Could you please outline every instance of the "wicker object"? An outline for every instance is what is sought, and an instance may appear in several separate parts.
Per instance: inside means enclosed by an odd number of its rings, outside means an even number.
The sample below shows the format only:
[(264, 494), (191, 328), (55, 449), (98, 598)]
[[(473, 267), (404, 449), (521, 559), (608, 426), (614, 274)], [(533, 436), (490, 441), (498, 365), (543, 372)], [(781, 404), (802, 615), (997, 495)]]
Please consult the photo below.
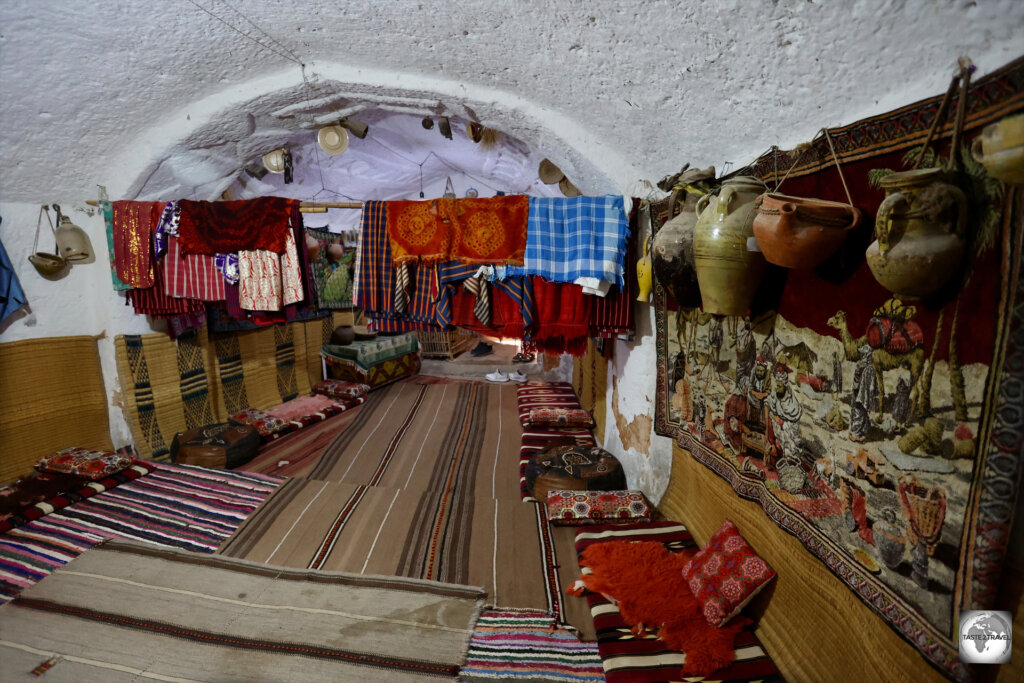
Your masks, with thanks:
[(457, 327), (450, 330), (426, 331), (414, 331), (420, 343), (420, 352), (423, 358), (446, 359), (453, 359), (471, 347), (478, 337), (477, 333)]

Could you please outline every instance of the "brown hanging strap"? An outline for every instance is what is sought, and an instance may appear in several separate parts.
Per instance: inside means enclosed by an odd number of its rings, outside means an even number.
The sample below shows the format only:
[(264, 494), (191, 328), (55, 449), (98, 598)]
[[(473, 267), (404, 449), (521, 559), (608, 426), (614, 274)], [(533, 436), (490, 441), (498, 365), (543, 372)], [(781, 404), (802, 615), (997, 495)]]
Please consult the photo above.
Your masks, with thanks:
[(41, 223), (44, 212), (45, 212), (51, 231), (55, 241), (55, 245), (54, 254), (59, 254), (59, 248), (56, 242), (55, 228), (49, 213), (49, 205), (41, 205), (40, 211), (37, 220), (37, 227), (32, 252), (34, 254), (38, 253), (38, 246), (39, 236), (41, 229)]
[(842, 168), (829, 133), (826, 128), (821, 128), (812, 141), (805, 146), (796, 160), (789, 168), (784, 176), (775, 186), (773, 193), (777, 192), (790, 173), (799, 163), (808, 149), (812, 147), (815, 139), (820, 135), (824, 135), (827, 144), (836, 167), (848, 201), (849, 206), (853, 206), (852, 197), (843, 173)]
[(914, 169), (919, 167), (939, 128), (947, 123), (949, 107), (954, 92), (959, 88), (959, 94), (954, 126), (950, 158), (947, 168), (952, 169), (956, 164), (957, 150), (966, 114), (966, 103), (971, 73), (973, 66), (968, 58), (962, 58), (959, 62), (959, 71), (954, 75), (937, 111), (931, 127), (912, 167)]

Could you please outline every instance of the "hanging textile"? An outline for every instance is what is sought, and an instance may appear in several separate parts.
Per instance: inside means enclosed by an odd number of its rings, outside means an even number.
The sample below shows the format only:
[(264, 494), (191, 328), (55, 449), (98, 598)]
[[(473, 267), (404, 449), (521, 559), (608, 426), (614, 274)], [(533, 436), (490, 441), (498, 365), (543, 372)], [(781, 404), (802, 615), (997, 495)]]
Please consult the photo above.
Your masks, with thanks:
[(153, 287), (155, 280), (152, 249), (152, 234), (158, 222), (165, 205), (163, 202), (139, 202), (122, 200), (113, 202), (112, 220), (116, 269), (118, 278), (132, 287), (139, 289)]
[(163, 278), (166, 294), (172, 297), (196, 299), (204, 301), (221, 301), (225, 299), (225, 279), (217, 267), (215, 257), (200, 254), (184, 255), (180, 253), (180, 242), (178, 237), (166, 236), (166, 254), (158, 267), (163, 267)]
[[(458, 283), (465, 281), (478, 273), (486, 279), (491, 276), (490, 268), (464, 264), (457, 261), (449, 261), (437, 266), (439, 291), (436, 303), (436, 318), (438, 326), (447, 327), (454, 324), (452, 310), (452, 298), (459, 287)], [(493, 294), (494, 290), (501, 290), (515, 302), (519, 309), (518, 324), (516, 329), (507, 328), (503, 336), (507, 338), (523, 338), (525, 332), (534, 324), (534, 313), (533, 290), (530, 278), (520, 276), (502, 280), (493, 280), (492, 301), (497, 301), (498, 294)]]
[(353, 266), (355, 258), (355, 250), (344, 246), (342, 235), (331, 232), (325, 228), (304, 228), (304, 239), (318, 309), (352, 309)]
[(168, 238), (171, 236), (177, 237), (179, 234), (180, 209), (177, 202), (172, 201), (166, 204), (161, 214), (160, 218), (154, 231), (154, 247), (157, 258), (166, 251)]
[(438, 294), (437, 267), (420, 264), (415, 270), (412, 292), (406, 313), (401, 315), (395, 313), (393, 297), (395, 278), (395, 269), (392, 263), (390, 245), (386, 235), (388, 213), (392, 202), (369, 201), (364, 203), (360, 231), (360, 249), (358, 254), (359, 286), (356, 304), (374, 323), (375, 328), (383, 332), (397, 332), (421, 329), (435, 329), (436, 301)]
[(524, 345), (525, 349), (530, 352), (563, 353), (581, 357), (586, 351), (594, 296), (584, 295), (579, 285), (547, 282), (543, 277), (533, 277), (536, 322), (534, 331)]
[(529, 198), (529, 224), (524, 267), (512, 266), (506, 269), (507, 275), (539, 275), (553, 282), (571, 283), (580, 278), (592, 278), (622, 287), (625, 255), (629, 224), (624, 209), (624, 198), (620, 196), (581, 197)]
[(216, 202), (180, 200), (178, 204), (180, 210), (179, 229), (182, 253), (189, 254), (196, 253), (210, 255), (260, 250), (281, 254), (285, 252), (290, 217), (295, 200), (276, 197), (262, 197), (249, 200)]
[(630, 232), (627, 242), (627, 250), (625, 258), (624, 288), (613, 288), (606, 297), (592, 297), (592, 317), (590, 329), (590, 337), (614, 338), (622, 336), (631, 339), (635, 331), (634, 304), (638, 294), (636, 272), (639, 208), (639, 201), (634, 199), (630, 216)]
[(413, 265), (409, 262), (395, 265), (394, 291), (393, 294), (393, 309), (395, 313), (403, 314), (407, 311), (412, 289), (412, 279), (411, 272)]
[(239, 251), (239, 301), (242, 309), (254, 311), (278, 311), (285, 305), (292, 304), (304, 299), (301, 270), (293, 232), (289, 229), (285, 236), (285, 252), (280, 255), (268, 250)]
[(158, 318), (168, 318), (191, 313), (195, 313), (204, 309), (203, 301), (170, 297), (165, 292), (165, 285), (163, 281), (163, 267), (158, 267), (153, 270), (155, 283), (152, 287), (141, 289), (128, 290), (126, 304), (132, 304), (136, 314), (142, 314)]
[(463, 287), (475, 297), (474, 313), (481, 324), (488, 327), (491, 323), (491, 302), (490, 291), (488, 283), (482, 275), (478, 274), (463, 281)]
[(476, 312), (477, 300), (475, 295), (463, 287), (454, 288), (451, 299), (452, 323), (460, 327), (490, 336), (505, 339), (523, 339), (522, 318), (518, 302), (497, 287), (492, 290), (491, 311), (491, 321), (486, 325), (481, 323)]
[(28, 302), (22, 289), (12, 264), (1, 241), (0, 244), (0, 324)]
[(100, 200), (99, 205), (104, 218), (108, 249), (108, 253), (113, 287), (115, 291), (124, 291), (130, 289), (132, 286), (124, 282), (117, 276), (117, 262), (115, 252), (113, 226), (113, 206), (111, 202), (107, 200)]
[(430, 263), (453, 259), (469, 264), (522, 264), (527, 241), (528, 197), (519, 195), (503, 197), (452, 199), (443, 198), (429, 201), (405, 201), (389, 202), (387, 227), (394, 263), (399, 264), (417, 260)]

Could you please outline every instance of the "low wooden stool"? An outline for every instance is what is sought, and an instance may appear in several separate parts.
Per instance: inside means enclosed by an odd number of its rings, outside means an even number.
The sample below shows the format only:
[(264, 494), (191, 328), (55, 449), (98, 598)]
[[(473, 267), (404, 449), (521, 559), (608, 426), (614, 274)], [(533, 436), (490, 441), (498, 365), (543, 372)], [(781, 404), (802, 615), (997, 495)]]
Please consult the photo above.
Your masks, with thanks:
[(572, 438), (555, 439), (547, 448), (536, 453), (526, 467), (526, 484), (533, 497), (542, 502), (546, 500), (548, 490), (622, 490), (627, 488), (625, 475), (620, 462), (610, 453), (598, 447), (579, 446)]

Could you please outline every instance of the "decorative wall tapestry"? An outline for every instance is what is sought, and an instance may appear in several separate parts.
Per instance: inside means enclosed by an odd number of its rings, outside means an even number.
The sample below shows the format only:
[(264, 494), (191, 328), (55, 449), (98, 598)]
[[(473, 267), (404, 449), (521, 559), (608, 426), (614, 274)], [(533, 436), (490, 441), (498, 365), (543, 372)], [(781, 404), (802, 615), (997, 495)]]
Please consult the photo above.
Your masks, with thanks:
[(316, 304), (319, 309), (349, 309), (353, 308), (352, 295), (353, 273), (355, 258), (355, 248), (345, 248), (341, 234), (333, 233), (326, 229), (305, 228), (306, 246), (317, 299)]
[[(658, 369), (656, 430), (677, 439), (696, 459), (727, 480), (741, 496), (759, 501), (771, 519), (795, 536), (940, 671), (954, 679), (969, 678), (969, 671), (958, 661), (956, 633), (960, 610), (992, 608), (1019, 483), (1024, 429), (1019, 401), (1024, 392), (1024, 287), (1020, 278), (1022, 192), (988, 179), (965, 150), (981, 126), (1024, 108), (1024, 59), (981, 80), (970, 90), (965, 143), (959, 153), (966, 169), (971, 218), (963, 267), (953, 288), (927, 301), (901, 301), (879, 286), (864, 261), (864, 249), (874, 237), (870, 218), (851, 234), (843, 248), (814, 270), (773, 270), (762, 285), (752, 318), (714, 317), (697, 309), (679, 308), (660, 285), (656, 287)], [(872, 218), (885, 194), (868, 179), (870, 170), (908, 168), (907, 153), (921, 145), (940, 103), (937, 97), (830, 132), (856, 205)], [(786, 194), (842, 201), (846, 199), (824, 138), (807, 150), (787, 180)], [(794, 161), (769, 151), (746, 170), (772, 185)]]

